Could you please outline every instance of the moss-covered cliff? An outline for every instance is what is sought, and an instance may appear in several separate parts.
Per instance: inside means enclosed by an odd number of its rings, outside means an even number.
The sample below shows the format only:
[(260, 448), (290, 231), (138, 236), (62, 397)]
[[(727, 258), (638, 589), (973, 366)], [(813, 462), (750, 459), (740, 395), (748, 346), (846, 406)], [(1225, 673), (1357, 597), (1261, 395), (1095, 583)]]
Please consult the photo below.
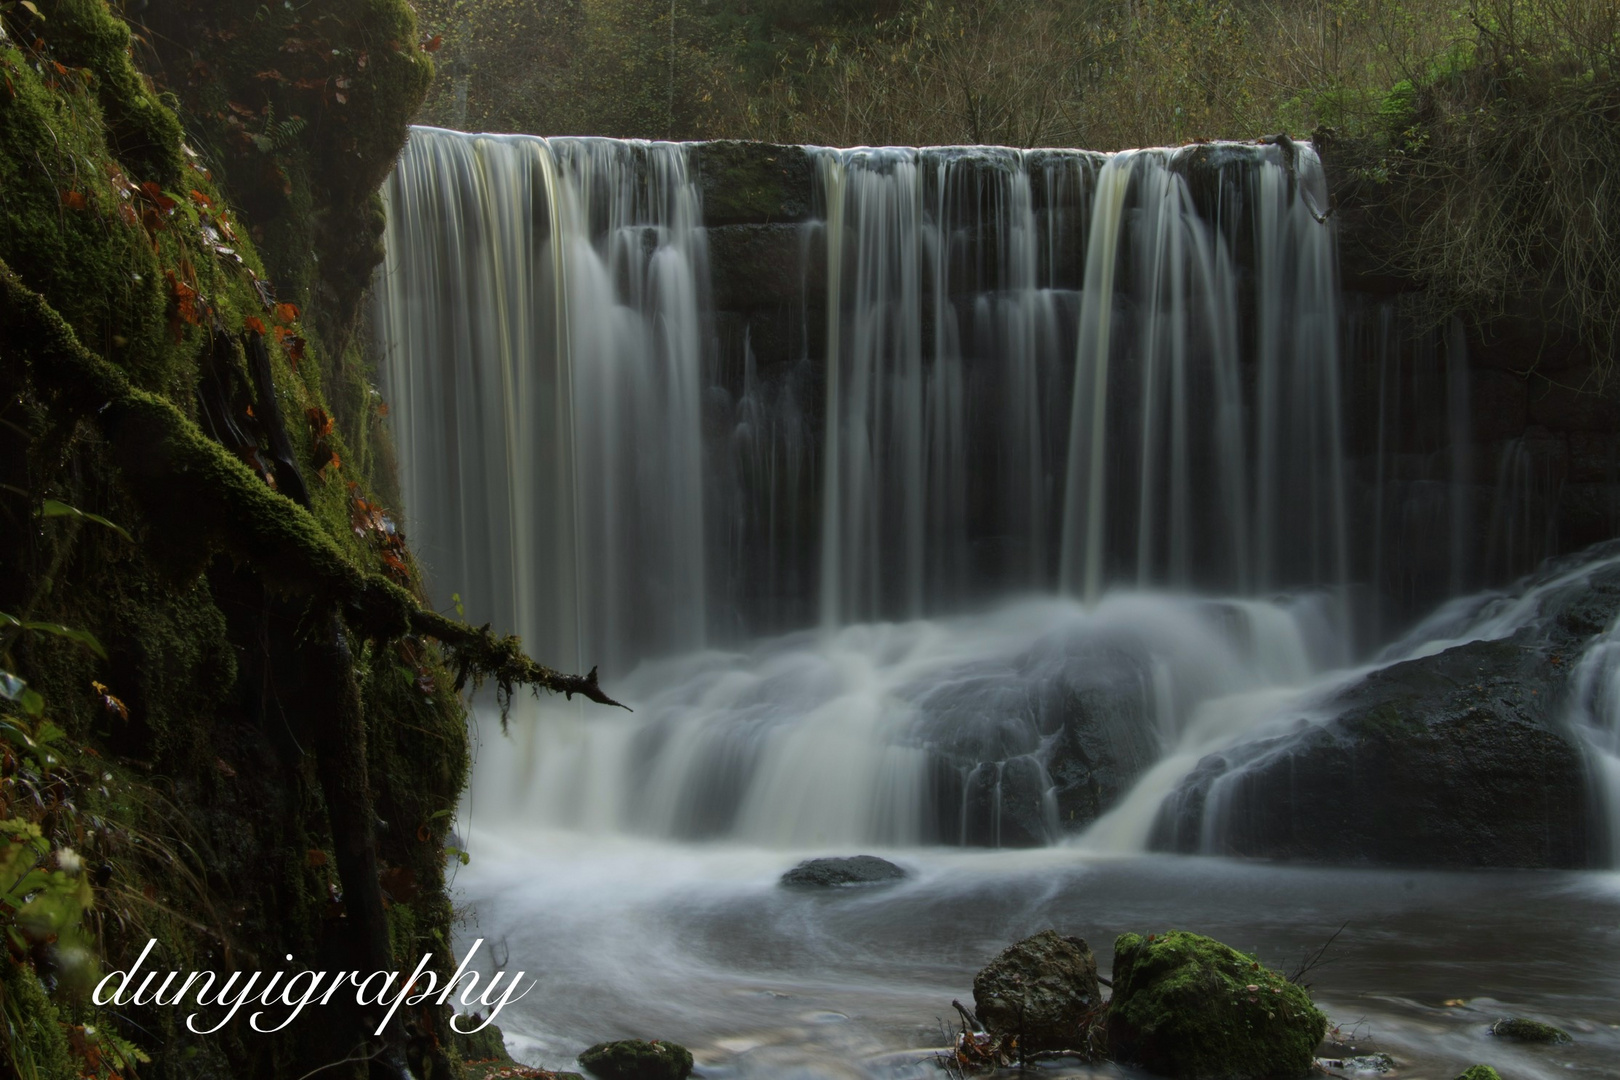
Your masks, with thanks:
[(404, 0), (322, 0), (301, 6), (156, 0), (126, 19), (100, 0), (0, 3), (0, 602), (0, 921), (10, 952), (0, 960), (0, 1061), (25, 1076), (295, 1077), (347, 1057), (355, 1060), (323, 1074), (449, 1075), (453, 1058), (441, 1011), (409, 1009), (382, 1041), (365, 1042), (366, 1018), (327, 1008), (274, 1036), (248, 1031), (244, 1013), (216, 1036), (191, 1035), (178, 1008), (95, 1009), (83, 992), (97, 972), (125, 967), (153, 937), (157, 970), (410, 969), (424, 952), (447, 974), (452, 913), (443, 873), (449, 818), (468, 768), (460, 683), (468, 677), (581, 688), (527, 661), (514, 641), (471, 631), (418, 606), (415, 568), (377, 493), (390, 491), (383, 417), (356, 330), (361, 297), (380, 250), (377, 193), (432, 73)]

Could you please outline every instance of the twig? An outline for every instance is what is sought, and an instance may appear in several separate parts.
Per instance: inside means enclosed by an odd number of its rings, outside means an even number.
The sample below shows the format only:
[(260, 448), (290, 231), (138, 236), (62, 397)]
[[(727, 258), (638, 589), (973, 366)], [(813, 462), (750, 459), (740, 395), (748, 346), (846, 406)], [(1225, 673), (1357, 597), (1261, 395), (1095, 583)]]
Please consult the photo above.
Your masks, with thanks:
[(1297, 969), (1286, 977), (1288, 982), (1296, 985), (1307, 986), (1299, 982), (1302, 977), (1310, 971), (1324, 963), (1323, 956), (1336, 939), (1340, 936), (1347, 927), (1350, 920), (1346, 920), (1322, 945), (1315, 954), (1303, 960)]

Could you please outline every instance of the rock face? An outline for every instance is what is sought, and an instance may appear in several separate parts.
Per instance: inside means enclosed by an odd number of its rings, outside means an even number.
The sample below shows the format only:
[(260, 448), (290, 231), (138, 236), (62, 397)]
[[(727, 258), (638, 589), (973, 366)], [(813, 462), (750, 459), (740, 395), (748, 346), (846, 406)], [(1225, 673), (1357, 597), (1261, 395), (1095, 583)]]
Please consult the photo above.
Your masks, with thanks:
[(988, 1034), (1017, 1037), (1025, 1050), (1082, 1049), (1088, 1045), (1087, 1030), (1101, 1001), (1095, 958), (1083, 938), (1062, 936), (1055, 930), (1046, 930), (1008, 947), (976, 975), (974, 982), (975, 1009)]
[(829, 887), (878, 885), (903, 879), (907, 873), (900, 867), (878, 857), (863, 855), (844, 858), (821, 858), (808, 860), (783, 874), (781, 881), (784, 886), (825, 888)]
[(720, 140), (699, 144), (693, 148), (693, 164), (702, 198), (706, 226), (791, 223), (807, 220), (812, 208), (813, 165), (805, 147), (734, 140)]
[[(1536, 580), (1520, 590), (1540, 609), (1517, 633), (1497, 640), (1477, 641), (1380, 669), (1344, 689), (1316, 710), (1327, 722), (1301, 720), (1298, 731), (1244, 750), (1245, 758), (1215, 754), (1201, 763), (1163, 810), (1155, 845), (1182, 851), (1199, 850), (1203, 836), (1219, 835), (1221, 853), (1327, 862), (1442, 866), (1585, 867), (1597, 859), (1586, 760), (1565, 726), (1573, 672), (1590, 642), (1620, 614), (1620, 566), (1598, 563), (1591, 573), (1537, 594)], [(1542, 583), (1570, 576), (1570, 562), (1553, 563), (1538, 579)], [(1589, 562), (1615, 551), (1604, 547), (1582, 557)]]
[(1149, 661), (1145, 656), (1090, 643), (1053, 640), (1007, 662), (983, 663), (943, 681), (920, 697), (919, 741), (939, 760), (934, 812), (942, 841), (994, 847), (1037, 847), (1084, 830), (1152, 764), (1160, 751), (1151, 719)]
[(690, 1075), (693, 1067), (693, 1057), (684, 1047), (670, 1042), (637, 1040), (622, 1040), (596, 1044), (579, 1055), (580, 1062), (586, 1070), (603, 1080), (683, 1080)]
[(1309, 1075), (1328, 1022), (1304, 991), (1254, 959), (1210, 938), (1173, 930), (1163, 935), (1124, 934), (1116, 940), (1113, 970), (1114, 991), (1107, 1018), (1110, 1056), (1163, 1075), (1188, 1080), (1291, 1080)]

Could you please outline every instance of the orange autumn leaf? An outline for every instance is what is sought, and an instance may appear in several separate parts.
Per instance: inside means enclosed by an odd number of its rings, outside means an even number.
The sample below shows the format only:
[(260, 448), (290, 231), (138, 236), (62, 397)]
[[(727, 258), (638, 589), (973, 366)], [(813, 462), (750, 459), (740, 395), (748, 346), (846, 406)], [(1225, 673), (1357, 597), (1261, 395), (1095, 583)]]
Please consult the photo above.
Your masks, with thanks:
[(245, 321), (246, 328), (262, 336), (266, 333), (266, 328), (263, 322), (255, 316), (248, 316)]
[(297, 305), (289, 302), (280, 302), (275, 305), (275, 319), (282, 323), (290, 323), (299, 319), (301, 313)]
[(333, 420), (324, 409), (317, 406), (312, 406), (305, 409), (311, 429), (312, 436), (317, 439), (324, 438), (332, 433), (334, 426)]
[(84, 193), (76, 190), (62, 192), (62, 202), (68, 209), (83, 210), (87, 208), (87, 201)]

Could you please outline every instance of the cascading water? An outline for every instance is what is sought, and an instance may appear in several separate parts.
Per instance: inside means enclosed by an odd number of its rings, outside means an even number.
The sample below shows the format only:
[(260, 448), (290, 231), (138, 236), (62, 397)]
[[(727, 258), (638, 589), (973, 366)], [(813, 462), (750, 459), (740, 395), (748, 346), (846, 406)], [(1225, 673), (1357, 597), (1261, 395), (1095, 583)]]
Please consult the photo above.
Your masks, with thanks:
[(539, 655), (624, 668), (641, 655), (702, 646), (706, 623), (701, 411), (704, 349), (709, 342), (706, 258), (698, 208), (681, 147), (590, 139), (548, 141), (521, 137), (475, 137), (418, 128), (389, 185), (387, 251), (376, 313), (401, 460), (400, 471), (415, 549), (441, 587), (465, 597), (470, 618), (516, 629)]
[[(723, 610), (739, 591), (717, 521), (776, 516), (807, 484), (726, 485), (717, 464), (741, 439), (792, 474), (820, 467), (809, 494), (821, 526), (791, 578), (816, 582), (819, 636), (791, 638), (617, 682), (641, 708), (632, 726), (543, 721), (519, 775), (537, 775), (535, 808), (546, 820), (789, 842), (1047, 842), (1082, 827), (1164, 748), (1203, 700), (1297, 682), (1345, 655), (1345, 606), (1328, 599), (1303, 626), (1296, 601), (1209, 605), (1148, 592), (1131, 602), (1164, 625), (1164, 643), (1112, 622), (1108, 588), (1340, 588), (1346, 563), (1331, 228), (1317, 218), (1319, 167), (1308, 147), (1203, 147), (1106, 155), (985, 149), (813, 151), (821, 218), (800, 229), (825, 266), (820, 430), (807, 429), (801, 404), (721, 384), (699, 197), (684, 146), (599, 140), (480, 137), (417, 129), (389, 188), (389, 255), (377, 304), (412, 541), (440, 589), (460, 594), (474, 619), (516, 627), (539, 656), (626, 673), (636, 660), (693, 654), (716, 628), (748, 624)], [(989, 630), (958, 612), (1007, 594), (1057, 590), (1082, 602)], [(1142, 684), (1105, 718), (1079, 720), (1035, 699), (1110, 681)], [(982, 664), (1002, 664), (1001, 687), (974, 708), (939, 706), (939, 685), (980, 685), (969, 641), (984, 632)], [(1055, 639), (1110, 670), (1107, 679), (1045, 675)], [(740, 398), (733, 433), (714, 432), (713, 396)], [(1230, 678), (1197, 677), (1207, 655), (1227, 658)], [(1079, 725), (1110, 751), (1061, 746)], [(1201, 630), (1192, 645), (1168, 631), (1178, 620)], [(894, 616), (912, 621), (888, 630), (863, 624)]]

